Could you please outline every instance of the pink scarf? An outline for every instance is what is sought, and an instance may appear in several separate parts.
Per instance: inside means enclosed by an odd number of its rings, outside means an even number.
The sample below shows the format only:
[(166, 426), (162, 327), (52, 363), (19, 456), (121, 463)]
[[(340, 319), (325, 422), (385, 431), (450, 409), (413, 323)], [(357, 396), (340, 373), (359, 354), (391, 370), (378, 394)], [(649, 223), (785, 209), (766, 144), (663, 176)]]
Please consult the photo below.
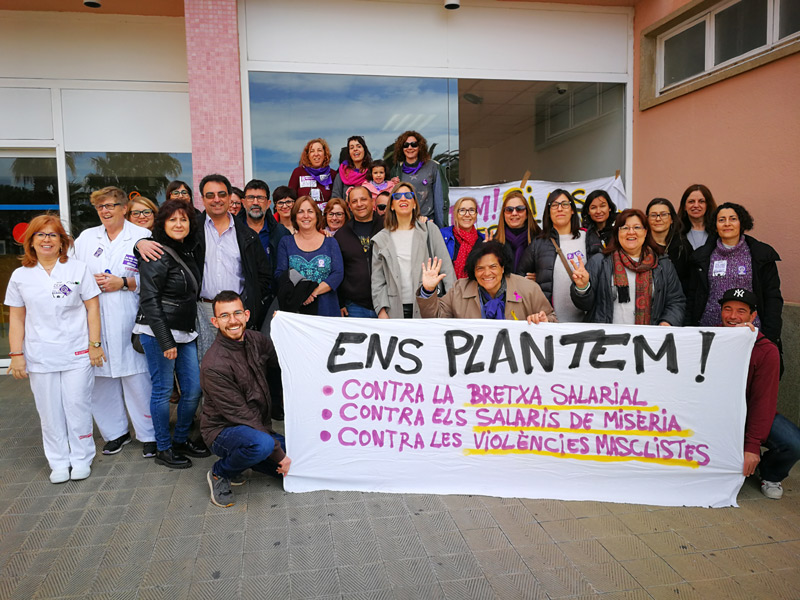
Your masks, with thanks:
[(362, 185), (367, 179), (367, 169), (360, 170), (352, 169), (347, 161), (344, 161), (339, 167), (339, 174), (342, 181), (346, 186), (353, 186)]

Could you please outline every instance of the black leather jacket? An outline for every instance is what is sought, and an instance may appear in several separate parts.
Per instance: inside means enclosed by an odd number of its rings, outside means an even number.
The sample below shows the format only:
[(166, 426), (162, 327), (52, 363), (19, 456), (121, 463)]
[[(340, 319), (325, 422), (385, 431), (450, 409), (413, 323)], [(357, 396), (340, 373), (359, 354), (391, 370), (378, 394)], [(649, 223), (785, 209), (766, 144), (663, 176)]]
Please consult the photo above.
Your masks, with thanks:
[(134, 252), (139, 259), (140, 279), (139, 290), (140, 304), (136, 322), (150, 326), (163, 352), (177, 346), (170, 329), (189, 332), (195, 331), (196, 317), (196, 306), (199, 290), (194, 281), (200, 282), (200, 273), (193, 254), (194, 242), (188, 241), (184, 244), (164, 239), (156, 239), (161, 243), (177, 252), (194, 276), (194, 280), (170, 254), (166, 252), (157, 260), (146, 262), (142, 259), (137, 248)]

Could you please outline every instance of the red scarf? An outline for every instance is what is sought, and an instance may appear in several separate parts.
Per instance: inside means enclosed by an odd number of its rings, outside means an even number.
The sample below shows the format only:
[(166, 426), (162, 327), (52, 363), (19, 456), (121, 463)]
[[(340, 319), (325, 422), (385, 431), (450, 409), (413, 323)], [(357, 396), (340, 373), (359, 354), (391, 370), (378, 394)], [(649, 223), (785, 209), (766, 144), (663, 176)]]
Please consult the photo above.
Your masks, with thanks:
[(625, 253), (619, 250), (612, 253), (613, 267), (613, 283), (617, 287), (619, 303), (625, 303), (630, 302), (630, 295), (628, 278), (626, 269), (636, 272), (635, 289), (635, 304), (634, 308), (635, 324), (640, 325), (651, 325), (652, 290), (652, 270), (658, 265), (658, 260), (654, 251), (648, 246), (643, 246), (638, 263)]
[(466, 261), (468, 255), (479, 238), (477, 230), (475, 227), (465, 231), (455, 224), (452, 229), (455, 238), (459, 244), (459, 249), (457, 255), (454, 260), (454, 267), (457, 278), (464, 278), (468, 276), (465, 269)]

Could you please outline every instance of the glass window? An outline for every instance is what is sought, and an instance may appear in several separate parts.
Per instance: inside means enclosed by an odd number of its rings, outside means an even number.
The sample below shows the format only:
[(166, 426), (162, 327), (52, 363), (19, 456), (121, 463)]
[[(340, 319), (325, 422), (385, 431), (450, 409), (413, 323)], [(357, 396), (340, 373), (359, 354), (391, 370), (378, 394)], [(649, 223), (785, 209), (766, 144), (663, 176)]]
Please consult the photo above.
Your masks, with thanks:
[(779, 37), (781, 39), (795, 33), (800, 32), (800, 0), (780, 0)]
[[(22, 247), (15, 239), (15, 235), (20, 240), (26, 224), (34, 217), (47, 211), (59, 212), (56, 158), (52, 157), (22, 157), (2, 156), (0, 160), (0, 302), (4, 299), (8, 282), (12, 272), (21, 265), (18, 258), (23, 254)], [(0, 303), (0, 358), (6, 358), (9, 351), (8, 328), (8, 307)]]
[(664, 41), (664, 86), (668, 86), (701, 73), (705, 70), (705, 32), (706, 26), (703, 21)]
[(92, 192), (107, 186), (117, 186), (127, 193), (136, 192), (159, 203), (165, 201), (165, 191), (169, 182), (175, 179), (180, 179), (188, 182), (192, 182), (191, 153), (113, 153), (67, 152), (66, 157), (69, 181), (71, 226), (73, 236), (77, 237), (84, 229), (101, 224), (99, 218), (89, 199)]
[(767, 41), (767, 0), (741, 0), (741, 1), (721, 11), (715, 15), (714, 64), (717, 65), (765, 45)]

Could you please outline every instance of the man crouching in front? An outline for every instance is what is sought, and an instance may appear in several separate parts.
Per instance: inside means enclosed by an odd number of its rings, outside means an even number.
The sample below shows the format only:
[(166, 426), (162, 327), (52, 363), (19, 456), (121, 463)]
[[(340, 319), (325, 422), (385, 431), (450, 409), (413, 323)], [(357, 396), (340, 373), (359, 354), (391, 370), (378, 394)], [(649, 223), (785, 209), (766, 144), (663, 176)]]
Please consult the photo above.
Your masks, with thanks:
[(288, 473), (291, 461), (285, 453), (285, 438), (272, 429), (270, 393), (267, 381), (267, 369), (279, 369), (277, 356), (271, 341), (259, 332), (245, 329), (251, 312), (244, 309), (241, 297), (234, 291), (222, 291), (213, 299), (211, 323), (218, 329), (217, 337), (205, 355), (201, 365), (201, 385), (204, 397), (204, 403), (201, 419), (201, 434), (208, 447), (220, 458), (207, 474), (212, 503), (221, 507), (229, 507), (235, 504), (231, 486), (244, 484), (243, 472), (248, 468), (277, 477)]

